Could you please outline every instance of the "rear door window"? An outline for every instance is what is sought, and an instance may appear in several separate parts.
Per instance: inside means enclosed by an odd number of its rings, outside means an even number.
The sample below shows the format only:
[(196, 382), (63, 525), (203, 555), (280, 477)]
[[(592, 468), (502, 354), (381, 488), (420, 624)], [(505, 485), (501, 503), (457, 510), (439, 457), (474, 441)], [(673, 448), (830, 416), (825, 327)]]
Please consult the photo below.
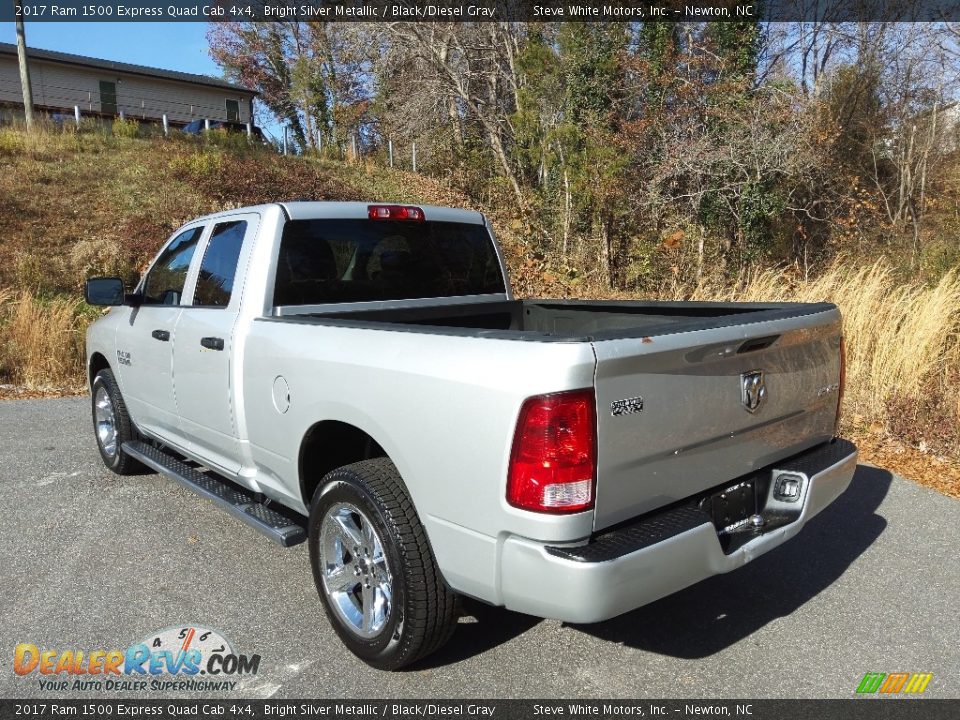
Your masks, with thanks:
[(227, 307), (232, 296), (239, 258), (247, 228), (247, 221), (230, 221), (216, 224), (213, 229), (203, 257), (194, 294), (193, 305), (204, 307)]
[(202, 227), (195, 227), (180, 233), (170, 242), (155, 262), (144, 282), (143, 288), (144, 304), (179, 305), (191, 262), (203, 229)]
[(279, 252), (274, 297), (274, 305), (302, 305), (505, 293), (504, 281), (492, 240), (485, 226), (470, 223), (378, 221), (359, 219), (291, 220), (285, 224)]

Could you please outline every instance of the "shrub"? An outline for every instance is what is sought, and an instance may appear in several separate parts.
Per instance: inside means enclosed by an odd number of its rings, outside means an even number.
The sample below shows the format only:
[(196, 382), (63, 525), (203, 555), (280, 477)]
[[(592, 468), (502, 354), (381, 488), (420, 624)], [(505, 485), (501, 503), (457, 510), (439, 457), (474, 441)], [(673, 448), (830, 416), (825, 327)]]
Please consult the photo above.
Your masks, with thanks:
[(25, 145), (24, 141), (25, 137), (24, 133), (15, 131), (8, 129), (0, 129), (0, 157), (20, 155), (24, 151)]
[(69, 266), (77, 287), (81, 286), (89, 276), (123, 275), (127, 273), (127, 269), (121, 261), (121, 250), (120, 245), (116, 239), (112, 237), (107, 238), (87, 239), (77, 241), (69, 250)]
[(170, 162), (169, 166), (175, 175), (179, 176), (184, 175), (193, 180), (205, 182), (213, 181), (221, 174), (223, 163), (223, 153), (217, 149), (211, 149), (174, 157)]
[(118, 118), (113, 121), (112, 128), (114, 136), (125, 138), (134, 138), (138, 137), (140, 130), (140, 123), (134, 119), (128, 119)]
[(236, 152), (245, 152), (254, 150), (257, 146), (243, 133), (231, 132), (224, 129), (214, 129), (203, 134), (204, 143), (208, 145)]

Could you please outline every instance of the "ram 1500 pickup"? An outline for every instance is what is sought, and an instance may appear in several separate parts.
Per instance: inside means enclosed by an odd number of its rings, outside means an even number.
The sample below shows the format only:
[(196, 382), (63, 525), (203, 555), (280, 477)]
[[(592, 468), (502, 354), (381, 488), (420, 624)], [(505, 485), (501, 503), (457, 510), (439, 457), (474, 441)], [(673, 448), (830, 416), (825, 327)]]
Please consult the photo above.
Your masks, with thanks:
[(348, 649), (376, 668), (399, 668), (439, 648), (456, 628), (459, 595), (528, 614), (578, 623), (602, 621), (739, 566), (786, 541), (847, 488), (856, 467), (856, 447), (835, 435), (843, 385), (841, 314), (832, 304), (517, 300), (510, 292), (502, 256), (483, 214), (450, 208), (357, 203), (289, 202), (237, 209), (197, 219), (177, 230), (130, 293), (119, 278), (89, 279), (85, 295), (91, 304), (113, 306), (87, 333), (87, 356), (95, 435), (104, 464), (121, 475), (149, 468), (180, 482), (285, 546), (306, 541), (316, 586), (330, 622)]

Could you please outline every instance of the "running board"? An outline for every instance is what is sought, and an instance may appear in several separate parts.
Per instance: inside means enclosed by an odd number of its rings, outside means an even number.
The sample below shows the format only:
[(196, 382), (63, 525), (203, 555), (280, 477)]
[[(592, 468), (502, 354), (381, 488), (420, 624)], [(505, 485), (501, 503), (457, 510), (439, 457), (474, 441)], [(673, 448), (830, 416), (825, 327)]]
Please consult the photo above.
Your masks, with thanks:
[(253, 493), (212, 473), (203, 473), (172, 456), (144, 442), (137, 441), (124, 443), (121, 448), (124, 453), (156, 471), (176, 481), (222, 508), (286, 548), (303, 542), (307, 539), (305, 529), (287, 517), (257, 500)]

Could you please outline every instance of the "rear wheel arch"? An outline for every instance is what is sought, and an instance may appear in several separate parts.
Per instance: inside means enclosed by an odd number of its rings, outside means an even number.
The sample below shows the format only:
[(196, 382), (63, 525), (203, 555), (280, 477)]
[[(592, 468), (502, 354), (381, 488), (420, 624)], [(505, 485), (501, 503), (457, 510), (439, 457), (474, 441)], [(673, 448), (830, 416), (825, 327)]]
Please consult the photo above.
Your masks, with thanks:
[(390, 459), (387, 453), (374, 437), (361, 428), (345, 422), (333, 420), (325, 420), (313, 424), (304, 435), (300, 447), (298, 462), (298, 472), (301, 495), (304, 505), (309, 508), (317, 489), (326, 475), (333, 470), (359, 461), (382, 457)]
[[(415, 512), (419, 514), (413, 493), (394, 457), (366, 430), (347, 422), (332, 420), (325, 420), (314, 423), (305, 434), (301, 442), (298, 463), (298, 469), (301, 497), (309, 514), (315, 503), (317, 492), (329, 474), (336, 470), (368, 460), (384, 459), (393, 467), (398, 485), (408, 498)], [(429, 544), (430, 532), (424, 527)]]

